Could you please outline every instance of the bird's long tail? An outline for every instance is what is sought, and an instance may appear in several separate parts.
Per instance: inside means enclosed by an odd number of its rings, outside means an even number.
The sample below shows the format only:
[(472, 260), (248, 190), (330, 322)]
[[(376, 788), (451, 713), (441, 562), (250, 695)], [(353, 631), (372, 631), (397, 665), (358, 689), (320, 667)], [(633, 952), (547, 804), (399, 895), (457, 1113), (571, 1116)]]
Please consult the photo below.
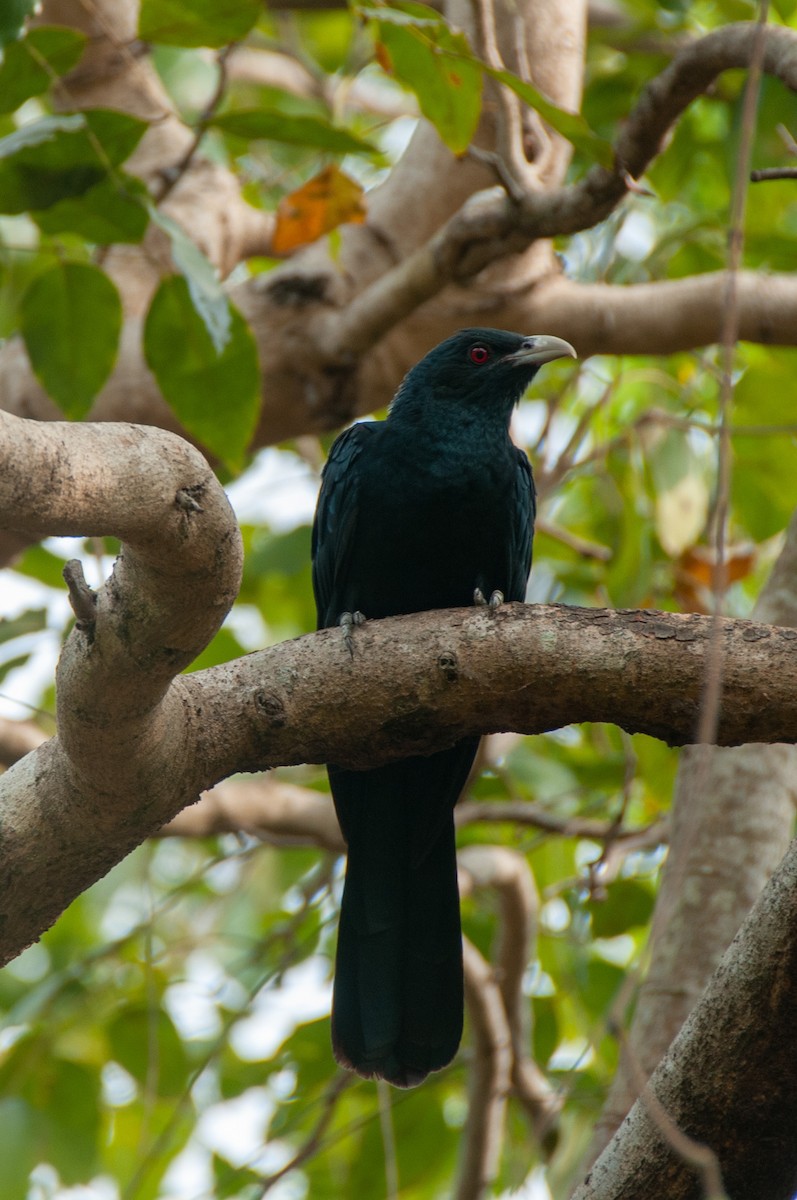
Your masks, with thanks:
[(427, 759), (412, 759), (367, 772), (330, 771), (333, 794), (350, 851), (339, 926), (332, 1018), (333, 1047), (338, 1061), (366, 1077), (379, 1077), (404, 1088), (420, 1083), (429, 1072), (446, 1066), (456, 1054), (462, 1034), (463, 1006), (462, 950), (454, 836), (453, 808), (472, 763), (478, 741), (471, 739)]

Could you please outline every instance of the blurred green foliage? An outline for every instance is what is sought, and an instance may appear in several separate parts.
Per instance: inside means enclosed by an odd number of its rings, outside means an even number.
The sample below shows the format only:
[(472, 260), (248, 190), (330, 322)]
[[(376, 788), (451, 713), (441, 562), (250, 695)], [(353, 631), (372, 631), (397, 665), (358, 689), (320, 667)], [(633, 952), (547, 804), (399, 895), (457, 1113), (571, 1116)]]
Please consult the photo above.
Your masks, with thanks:
[[(5, 1200), (43, 1200), (68, 1185), (104, 1178), (105, 1196), (144, 1200), (170, 1196), (260, 1198), (266, 1180), (310, 1144), (314, 1151), (271, 1192), (276, 1197), (384, 1197), (391, 1125), (401, 1197), (417, 1200), (450, 1195), (468, 1103), (469, 1035), (455, 1065), (414, 1092), (388, 1095), (357, 1079), (341, 1085), (330, 1053), (327, 994), (341, 866), (322, 852), (227, 835), (205, 841), (164, 840), (144, 846), (73, 904), (51, 931), (0, 974), (0, 1196)], [(692, 609), (709, 605), (704, 572), (716, 491), (717, 352), (711, 347), (696, 353), (551, 367), (520, 410), (517, 426), (534, 459), (542, 497), (530, 599), (578, 604)], [(113, 359), (118, 332), (112, 304), (84, 289), (76, 322), (71, 285), (97, 279), (105, 244), (142, 239), (151, 217), (138, 185), (119, 170), (144, 126), (118, 114), (54, 116), (49, 76), (70, 67), (76, 42), (67, 35), (14, 41), (30, 4), (20, 3), (0, 20), (8, 53), (0, 75), (25, 109), (0, 118), (0, 338), (45, 328), (39, 376), (70, 416), (91, 400)], [(644, 947), (663, 852), (654, 845), (629, 855), (608, 887), (594, 886), (601, 843), (506, 821), (462, 825), (460, 841), (504, 844), (526, 857), (541, 897), (539, 940), (525, 986), (534, 1057), (567, 1101), (560, 1126), (543, 1150), (534, 1147), (523, 1111), (511, 1100), (498, 1189), (518, 1187), (541, 1159), (555, 1197), (566, 1195), (615, 1067), (618, 1047), (607, 1033), (607, 1015)], [(558, 246), (573, 277), (616, 284), (678, 278), (723, 267), (743, 79), (732, 73), (688, 111), (646, 180), (656, 197), (634, 196), (604, 225)], [(178, 232), (173, 253), (182, 274), (164, 282), (146, 318), (146, 352), (165, 394), (185, 424), (236, 474), (255, 418), (256, 373), (250, 332)], [(343, 10), (275, 18), (255, 3), (200, 4), (144, 0), (140, 25), (177, 108), (191, 123), (216, 87), (217, 71), (207, 50), (248, 35), (252, 47), (274, 48), (289, 19), (292, 42), (317, 78), (378, 76), (377, 45), (406, 66), (411, 26), (396, 19), (363, 23)], [(590, 726), (513, 742), (471, 789), (478, 801), (533, 803), (549, 817), (651, 826), (668, 810), (677, 759), (664, 745), (609, 728)], [(368, 183), (384, 170), (389, 119), (379, 113), (331, 107), (323, 87), (308, 101), (248, 79), (232, 79), (203, 147), (240, 174), (252, 202), (267, 208), (348, 149), (345, 167)], [(729, 540), (740, 564), (727, 611), (746, 616), (778, 549), (780, 535), (797, 503), (793, 390), (795, 352), (745, 344), (738, 349)], [(246, 563), (239, 608), (192, 669), (209, 666), (313, 628), (307, 504), (245, 518)], [(666, 64), (671, 42), (755, 13), (746, 0), (625, 0), (623, 25), (592, 31), (588, 51), (584, 113), (589, 129), (610, 140), (642, 84)], [(40, 636), (63, 636), (62, 545), (26, 550), (17, 576), (42, 583), (42, 599), (0, 623), (0, 680), (12, 696)], [(744, 266), (789, 271), (797, 255), (797, 195), (790, 181), (750, 189)], [(470, 108), (451, 107), (451, 72), (432, 70), (433, 53), (398, 75), (425, 113), (456, 141), (472, 129), (480, 81), (465, 74)], [(787, 157), (777, 125), (797, 131), (797, 97), (765, 81), (754, 157), (757, 166), (779, 165)], [(463, 902), (464, 931), (485, 956), (495, 948), (499, 915), (495, 899), (481, 892)], [(260, 1123), (247, 1145), (212, 1132), (242, 1102)], [(323, 792), (323, 771), (308, 767), (276, 774)], [(93, 542), (82, 549), (107, 575), (114, 546)], [(574, 153), (573, 178), (591, 166), (591, 134)], [(62, 396), (63, 369), (89, 360), (95, 376), (71, 377)], [(795, 22), (795, 3), (779, 0), (772, 20)], [(277, 121), (252, 123), (251, 111), (284, 114), (284, 139)], [(68, 341), (74, 354), (64, 367), (57, 355)], [(191, 1193), (180, 1192), (185, 1178), (204, 1180)], [(316, 459), (309, 454), (306, 476), (317, 481)], [(308, 447), (291, 447), (295, 464)], [(52, 710), (51, 688), (39, 702)]]

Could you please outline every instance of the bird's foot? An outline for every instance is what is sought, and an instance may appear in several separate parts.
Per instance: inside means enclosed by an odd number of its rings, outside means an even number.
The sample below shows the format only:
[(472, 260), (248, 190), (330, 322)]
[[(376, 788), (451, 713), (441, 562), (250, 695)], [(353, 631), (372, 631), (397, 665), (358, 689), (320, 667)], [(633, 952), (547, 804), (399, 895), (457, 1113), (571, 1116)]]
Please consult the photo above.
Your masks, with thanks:
[(502, 605), (505, 599), (503, 593), (499, 590), (493, 591), (488, 602), (485, 597), (481, 589), (477, 587), (474, 591), (473, 598), (474, 605), (481, 607), (488, 607), (493, 611)]
[(366, 619), (363, 613), (358, 610), (342, 612), (339, 618), (339, 624), (343, 631), (344, 644), (350, 655), (353, 659), (354, 653), (353, 628), (364, 625)]

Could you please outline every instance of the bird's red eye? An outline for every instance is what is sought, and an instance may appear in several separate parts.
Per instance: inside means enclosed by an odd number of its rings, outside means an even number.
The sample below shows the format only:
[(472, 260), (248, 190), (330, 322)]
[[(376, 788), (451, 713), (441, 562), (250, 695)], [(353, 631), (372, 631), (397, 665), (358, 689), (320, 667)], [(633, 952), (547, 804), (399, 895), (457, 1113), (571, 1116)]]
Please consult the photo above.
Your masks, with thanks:
[(471, 347), (469, 351), (470, 360), (475, 364), (480, 365), (484, 364), (490, 358), (490, 352), (488, 348), (478, 344)]

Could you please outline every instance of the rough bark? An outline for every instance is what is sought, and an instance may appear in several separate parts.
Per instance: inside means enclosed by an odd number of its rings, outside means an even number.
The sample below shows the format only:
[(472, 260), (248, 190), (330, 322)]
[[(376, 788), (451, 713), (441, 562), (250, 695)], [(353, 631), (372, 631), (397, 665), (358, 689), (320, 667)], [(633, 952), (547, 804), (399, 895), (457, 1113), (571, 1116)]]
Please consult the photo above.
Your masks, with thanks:
[[(638, 1088), (629, 1053), (646, 1078), (650, 1075), (699, 998), (728, 945), (788, 847), (797, 801), (797, 751), (794, 746), (753, 744), (734, 748), (690, 747), (683, 751), (673, 804), (673, 823), (669, 853), (658, 895), (649, 948), (650, 968), (640, 990), (627, 1043), (593, 1141), (590, 1158), (600, 1153), (638, 1095)], [(754, 608), (755, 619), (797, 628), (797, 516), (791, 522), (780, 557)]]
[[(717, 1155), (727, 1195), (748, 1200), (790, 1200), (797, 1187), (797, 1158), (794, 1141), (797, 1113), (797, 847), (794, 843), (728, 950), (707, 989), (651, 1080), (651, 1089), (679, 1128), (708, 1147)], [(668, 1200), (695, 1200), (707, 1194), (694, 1171), (671, 1149), (640, 1098), (571, 1200), (636, 1200), (644, 1196), (666, 1196)]]
[[(134, 642), (136, 656), (123, 664), (117, 657), (114, 610), (136, 612), (136, 600), (120, 590), (121, 574), (99, 593), (99, 612), (109, 611), (110, 632), (98, 620), (96, 644), (110, 643), (114, 678), (126, 679), (122, 698), (109, 691), (100, 656), (77, 629), (67, 642), (59, 708), (60, 735), (12, 766), (0, 779), (0, 798), (6, 818), (0, 863), (2, 914), (0, 957), (5, 962), (41, 933), (74, 897), (201, 792), (233, 772), (307, 761), (335, 761), (357, 768), (439, 748), (466, 734), (512, 728), (532, 733), (580, 720), (607, 720), (678, 743), (694, 737), (711, 626), (709, 618), (512, 605), (492, 615), (462, 609), (375, 622), (358, 631), (356, 659), (350, 659), (337, 630), (323, 631), (219, 667), (178, 678), (166, 690), (163, 674), (182, 657)], [(717, 734), (721, 742), (797, 738), (797, 656), (793, 631), (728, 620), (721, 625), (728, 690)]]

